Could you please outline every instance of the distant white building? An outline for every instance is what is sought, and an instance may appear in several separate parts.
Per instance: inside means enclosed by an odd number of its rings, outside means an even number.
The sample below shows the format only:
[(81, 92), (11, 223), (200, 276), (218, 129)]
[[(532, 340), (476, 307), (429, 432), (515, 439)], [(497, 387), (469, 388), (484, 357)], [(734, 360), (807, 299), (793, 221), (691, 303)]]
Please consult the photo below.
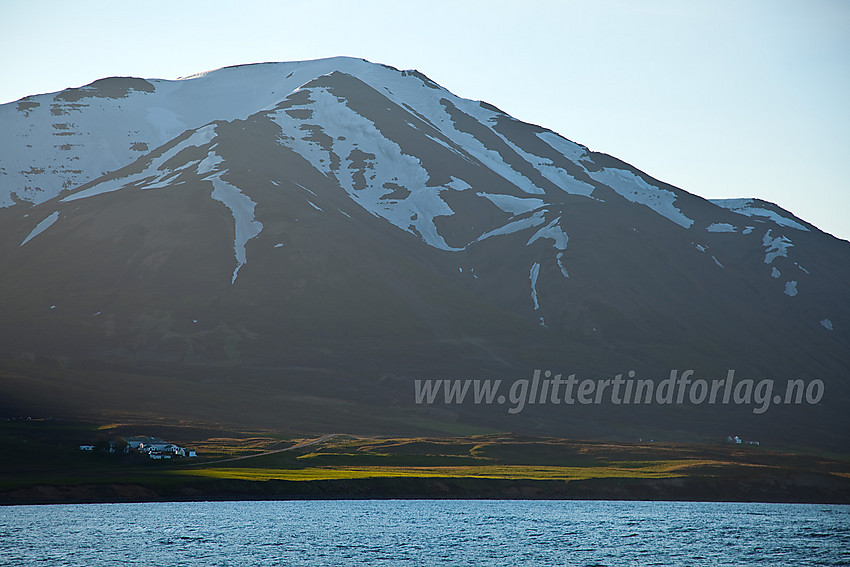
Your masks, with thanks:
[(169, 453), (174, 453), (174, 445), (170, 443), (164, 442), (160, 442), (158, 443), (152, 443), (148, 444), (146, 443), (141, 445), (141, 450), (148, 453), (154, 452)]
[(135, 436), (133, 437), (125, 437), (124, 439), (128, 446), (132, 450), (139, 450), (142, 445), (156, 444), (160, 443), (164, 443), (163, 439), (157, 437), (139, 436)]

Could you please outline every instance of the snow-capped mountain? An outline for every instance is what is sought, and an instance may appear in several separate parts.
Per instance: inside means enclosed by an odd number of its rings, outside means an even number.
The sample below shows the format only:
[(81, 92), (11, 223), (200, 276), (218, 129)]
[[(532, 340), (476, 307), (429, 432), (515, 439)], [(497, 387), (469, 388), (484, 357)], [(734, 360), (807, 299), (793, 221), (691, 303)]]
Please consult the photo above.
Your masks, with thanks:
[(517, 375), (538, 367), (613, 374), (627, 370), (696, 367), (710, 373), (736, 368), (767, 378), (822, 377), (837, 400), (847, 400), (850, 358), (850, 246), (775, 205), (754, 199), (709, 201), (659, 181), (610, 156), (594, 152), (545, 128), (520, 122), (488, 104), (459, 98), (416, 71), (403, 71), (357, 59), (334, 59), (231, 67), (174, 81), (112, 78), (57, 93), (32, 96), (0, 107), (0, 309), (4, 314), (2, 348), (6, 355), (187, 367), (204, 366), (345, 369), (353, 383), (379, 377)]

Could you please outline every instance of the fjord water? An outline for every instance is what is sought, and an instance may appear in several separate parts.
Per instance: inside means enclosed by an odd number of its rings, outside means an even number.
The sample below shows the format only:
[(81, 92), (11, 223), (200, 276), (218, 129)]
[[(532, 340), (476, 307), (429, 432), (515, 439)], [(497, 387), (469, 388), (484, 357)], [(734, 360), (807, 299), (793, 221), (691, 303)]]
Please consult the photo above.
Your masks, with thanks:
[(383, 501), (307, 501), (164, 503), (16, 506), (0, 508), (0, 565), (170, 566), (317, 565), (574, 565), (578, 566), (685, 565), (847, 565), (850, 560), (850, 506), (788, 504), (562, 501)]

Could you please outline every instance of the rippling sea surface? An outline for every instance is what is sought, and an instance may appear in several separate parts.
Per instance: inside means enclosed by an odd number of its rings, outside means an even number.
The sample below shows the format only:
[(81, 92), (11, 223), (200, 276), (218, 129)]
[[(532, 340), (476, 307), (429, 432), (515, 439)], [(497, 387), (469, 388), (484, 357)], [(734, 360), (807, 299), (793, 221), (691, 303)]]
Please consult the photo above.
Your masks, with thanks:
[(850, 506), (780, 504), (566, 501), (381, 501), (214, 502), (16, 506), (0, 508), (0, 565), (144, 566), (355, 565), (615, 566), (660, 565), (850, 565)]

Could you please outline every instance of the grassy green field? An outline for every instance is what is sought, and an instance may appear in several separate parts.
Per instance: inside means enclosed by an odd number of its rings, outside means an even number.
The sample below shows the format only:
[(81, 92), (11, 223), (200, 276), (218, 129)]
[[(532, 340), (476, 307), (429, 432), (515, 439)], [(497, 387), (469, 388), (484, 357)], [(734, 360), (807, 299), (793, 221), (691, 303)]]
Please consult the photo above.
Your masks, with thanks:
[(300, 481), (406, 477), (423, 478), (463, 478), (527, 480), (584, 480), (592, 478), (668, 478), (682, 475), (679, 471), (691, 465), (688, 461), (660, 461), (640, 464), (628, 463), (624, 466), (572, 467), (519, 465), (494, 465), (413, 467), (391, 466), (347, 467), (341, 466), (297, 469), (249, 468), (210, 468), (176, 471), (175, 474), (192, 475), (196, 476), (257, 481), (277, 480)]

